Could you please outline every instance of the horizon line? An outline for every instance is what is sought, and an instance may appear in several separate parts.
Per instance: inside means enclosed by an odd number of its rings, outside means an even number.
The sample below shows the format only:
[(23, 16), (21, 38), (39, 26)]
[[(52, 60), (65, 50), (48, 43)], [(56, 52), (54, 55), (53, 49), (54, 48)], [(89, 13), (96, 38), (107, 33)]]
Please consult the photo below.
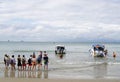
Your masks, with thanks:
[(17, 40), (3, 40), (5, 41), (0, 40), (0, 42), (39, 42), (43, 43), (41, 42), (45, 43), (49, 42), (54, 43), (60, 42), (60, 43), (64, 42), (62, 43), (77, 43), (82, 42), (80, 43), (88, 42), (95, 43), (93, 42), (97, 43), (95, 42), (102, 43), (110, 43), (115, 42), (116, 43), (120, 43), (120, 41), (29, 41)]

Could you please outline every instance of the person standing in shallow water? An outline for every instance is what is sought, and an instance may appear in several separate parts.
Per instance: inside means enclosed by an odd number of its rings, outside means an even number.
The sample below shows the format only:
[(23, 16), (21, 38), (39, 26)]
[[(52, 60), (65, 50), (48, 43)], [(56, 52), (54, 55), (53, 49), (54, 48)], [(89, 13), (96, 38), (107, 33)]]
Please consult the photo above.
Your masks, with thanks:
[(28, 60), (28, 69), (31, 70), (32, 62), (32, 56), (31, 54)]
[(4, 60), (5, 68), (6, 66), (7, 54), (5, 54), (4, 56)]
[(22, 60), (22, 70), (26, 70), (26, 60), (25, 55), (23, 55)]
[(17, 62), (18, 70), (22, 70), (22, 62), (21, 64), (22, 59), (21, 59), (20, 55), (18, 55)]
[(9, 69), (10, 59), (9, 55), (7, 55), (6, 64), (6, 69)]
[(42, 68), (42, 51), (40, 51), (40, 53), (37, 58), (37, 62), (38, 68), (39, 70), (41, 66)]
[(116, 54), (117, 53), (113, 52), (113, 57), (116, 58)]
[(49, 59), (47, 55), (46, 51), (44, 51), (44, 58), (43, 56), (44, 64), (44, 70), (48, 70), (48, 61), (49, 63), (48, 59)]
[(35, 53), (33, 53), (32, 60), (32, 70), (35, 70), (36, 68), (36, 57)]
[(12, 55), (12, 57), (10, 61), (11, 65), (11, 70), (15, 70), (16, 68), (15, 67), (16, 61), (14, 57), (14, 55)]

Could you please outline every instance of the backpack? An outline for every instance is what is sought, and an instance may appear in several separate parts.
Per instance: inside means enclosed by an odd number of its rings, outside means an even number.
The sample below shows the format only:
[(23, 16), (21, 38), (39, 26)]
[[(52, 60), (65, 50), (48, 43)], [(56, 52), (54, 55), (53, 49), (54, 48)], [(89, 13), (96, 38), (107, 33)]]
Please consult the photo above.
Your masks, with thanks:
[(30, 57), (28, 60), (29, 65), (30, 64), (32, 63), (32, 59)]
[(24, 64), (25, 64), (26, 61), (24, 57), (22, 60), (23, 65)]

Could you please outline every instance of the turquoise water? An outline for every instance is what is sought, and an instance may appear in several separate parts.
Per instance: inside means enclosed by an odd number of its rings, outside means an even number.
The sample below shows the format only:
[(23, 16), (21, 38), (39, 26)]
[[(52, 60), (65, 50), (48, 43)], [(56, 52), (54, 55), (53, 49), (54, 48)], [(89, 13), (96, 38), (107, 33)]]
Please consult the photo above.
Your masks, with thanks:
[[(103, 43), (108, 51), (108, 55), (107, 58), (94, 58), (90, 56), (89, 49), (91, 48), (92, 44), (96, 44), (97, 43), (87, 42), (74, 43), (66, 42), (0, 42), (0, 61), (1, 63), (3, 62), (4, 54), (9, 54), (10, 56), (14, 54), (17, 59), (17, 54), (24, 55), (28, 58), (31, 53), (35, 52), (37, 56), (40, 50), (45, 51), (47, 51), (49, 58), (49, 70), (46, 72), (42, 70), (42, 79), (46, 73), (47, 78), (71, 78), (75, 79), (84, 78), (119, 78), (120, 76), (120, 70), (119, 72), (120, 66), (120, 54), (119, 56), (120, 50), (120, 43)], [(66, 53), (61, 59), (59, 55), (55, 55), (54, 51), (56, 45), (65, 45), (66, 51)], [(4, 77), (6, 73), (7, 72), (0, 71), (0, 77)], [(112, 56), (112, 52), (115, 51), (117, 55), (118, 56), (114, 59)], [(15, 77), (18, 77), (19, 74), (20, 73), (15, 71)], [(40, 72), (36, 71), (35, 70), (36, 78), (38, 73)], [(5, 65), (1, 64), (1, 67), (5, 67), (3, 66)], [(8, 71), (7, 73), (12, 73), (9, 71)], [(28, 74), (28, 72), (24, 72), (27, 74)], [(25, 76), (28, 77), (28, 75)], [(8, 75), (9, 78), (9, 74)]]

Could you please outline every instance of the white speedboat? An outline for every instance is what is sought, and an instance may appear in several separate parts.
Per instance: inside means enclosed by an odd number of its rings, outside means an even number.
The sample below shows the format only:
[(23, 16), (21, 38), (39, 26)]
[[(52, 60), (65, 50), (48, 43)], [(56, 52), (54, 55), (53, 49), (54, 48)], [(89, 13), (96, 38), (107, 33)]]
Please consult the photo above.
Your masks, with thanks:
[(57, 45), (55, 48), (55, 54), (65, 54), (66, 52), (65, 46), (63, 45)]
[(105, 50), (105, 46), (100, 44), (94, 44), (93, 46), (92, 44), (92, 49), (90, 49), (90, 54), (95, 57), (105, 57), (107, 54), (107, 50)]

